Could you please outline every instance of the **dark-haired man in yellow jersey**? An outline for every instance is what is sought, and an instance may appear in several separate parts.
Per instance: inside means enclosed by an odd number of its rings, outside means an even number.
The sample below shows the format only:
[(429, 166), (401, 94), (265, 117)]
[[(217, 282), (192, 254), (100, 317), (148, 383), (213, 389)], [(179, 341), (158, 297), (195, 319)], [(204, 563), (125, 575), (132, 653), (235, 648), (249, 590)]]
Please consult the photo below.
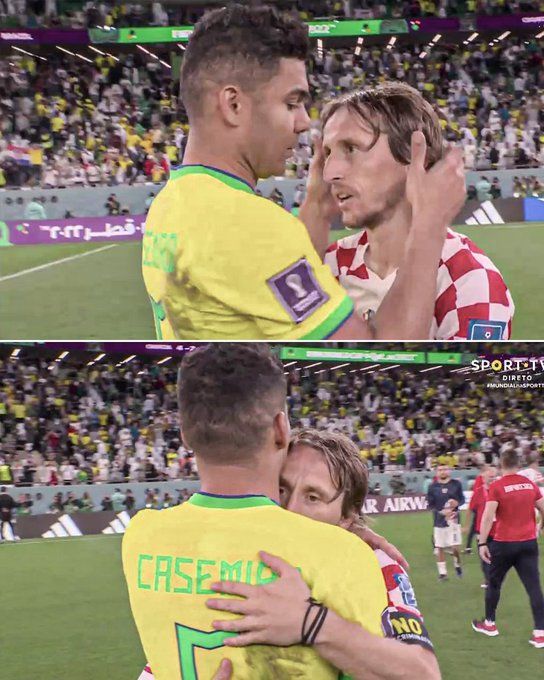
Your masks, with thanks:
[[(181, 427), (185, 443), (196, 452), (202, 489), (183, 505), (159, 512), (145, 509), (133, 518), (123, 539), (123, 564), (133, 615), (155, 680), (191, 680), (212, 678), (223, 656), (233, 661), (235, 680), (262, 680), (294, 677), (311, 680), (338, 680), (342, 672), (317, 653), (311, 645), (298, 644), (283, 648), (257, 645), (242, 649), (224, 647), (224, 640), (231, 634), (213, 630), (214, 613), (205, 606), (214, 581), (227, 579), (261, 585), (276, 578), (258, 556), (262, 549), (281, 556), (300, 570), (316, 601), (363, 627), (379, 643), (388, 601), (381, 570), (372, 550), (358, 538), (340, 528), (314, 521), (279, 507), (279, 475), (286, 458), (290, 432), (285, 406), (286, 384), (282, 365), (265, 345), (221, 344), (201, 348), (183, 358), (178, 391)], [(388, 661), (369, 654), (375, 666), (367, 668), (370, 676), (384, 679)]]
[(411, 163), (406, 168), (406, 193), (411, 209), (411, 229), (404, 245), (405, 256), (390, 290), (370, 323), (353, 313), (353, 303), (322, 261), (326, 249), (331, 215), (339, 208), (323, 178), (324, 154), (319, 144), (308, 183), (307, 198), (300, 210), (300, 220), (254, 191), (258, 178), (282, 174), (299, 134), (309, 128), (310, 122), (305, 106), (310, 94), (304, 63), (309, 51), (308, 29), (301, 21), (267, 6), (247, 7), (233, 3), (207, 13), (196, 25), (184, 55), (181, 73), (182, 96), (191, 127), (182, 166), (172, 171), (169, 181), (150, 206), (143, 241), (143, 276), (152, 306), (159, 339), (366, 339), (371, 338), (428, 339), (434, 308), (437, 271), (447, 228), (464, 202), (465, 190), (461, 151), (453, 148), (427, 172), (425, 136), (419, 131), (413, 133)]

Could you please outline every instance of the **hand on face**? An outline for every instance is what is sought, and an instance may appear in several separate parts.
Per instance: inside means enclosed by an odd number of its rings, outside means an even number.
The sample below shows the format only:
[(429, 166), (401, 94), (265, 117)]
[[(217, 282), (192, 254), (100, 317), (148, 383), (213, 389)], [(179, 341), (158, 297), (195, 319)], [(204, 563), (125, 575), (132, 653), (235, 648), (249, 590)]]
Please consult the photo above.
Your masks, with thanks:
[(323, 172), (324, 174), (325, 156), (321, 135), (313, 135), (313, 156), (310, 163), (309, 172), (306, 185), (307, 189), (306, 200), (317, 204), (319, 210), (319, 214), (331, 223), (342, 214), (341, 213), (339, 206), (331, 191), (331, 185), (324, 181)]
[(299, 571), (278, 557), (260, 552), (261, 561), (279, 575), (278, 580), (263, 586), (255, 586), (234, 582), (223, 582), (211, 585), (215, 592), (239, 596), (245, 599), (210, 599), (205, 603), (209, 608), (241, 615), (240, 618), (229, 620), (215, 620), (212, 625), (215, 630), (241, 633), (225, 640), (225, 646), (239, 647), (255, 644), (269, 644), (279, 646), (287, 646), (300, 643), (303, 619), (307, 609), (310, 590), (302, 578)]
[(443, 157), (428, 170), (424, 169), (427, 152), (427, 146), (425, 138), (421, 131), (417, 131), (412, 134), (411, 147), (411, 162), (408, 169), (406, 187), (406, 196), (412, 207), (412, 212), (415, 218), (412, 226), (417, 229), (417, 216), (424, 215), (432, 217), (438, 234), (444, 235), (444, 229), (450, 226), (462, 207), (465, 201), (466, 192), (463, 154), (461, 149), (451, 147), (447, 149)]

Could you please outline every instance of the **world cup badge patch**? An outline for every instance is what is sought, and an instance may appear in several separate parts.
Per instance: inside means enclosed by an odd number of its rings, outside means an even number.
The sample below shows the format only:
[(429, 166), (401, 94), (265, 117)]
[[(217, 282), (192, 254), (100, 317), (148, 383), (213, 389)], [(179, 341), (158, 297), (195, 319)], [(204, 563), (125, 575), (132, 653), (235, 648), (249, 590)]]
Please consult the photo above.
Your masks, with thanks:
[(313, 312), (327, 302), (329, 297), (321, 287), (315, 276), (312, 268), (306, 258), (302, 258), (279, 273), (269, 278), (267, 283), (276, 298), (296, 323), (300, 323), (310, 316)]

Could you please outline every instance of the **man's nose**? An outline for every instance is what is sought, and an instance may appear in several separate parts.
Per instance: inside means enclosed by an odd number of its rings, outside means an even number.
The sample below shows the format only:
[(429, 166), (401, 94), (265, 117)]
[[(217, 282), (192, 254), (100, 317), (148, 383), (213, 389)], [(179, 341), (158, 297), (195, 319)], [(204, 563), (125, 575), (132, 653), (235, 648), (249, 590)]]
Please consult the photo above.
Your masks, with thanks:
[(298, 112), (295, 123), (295, 131), (298, 135), (306, 131), (310, 128), (310, 118), (308, 113), (305, 107), (301, 106)]

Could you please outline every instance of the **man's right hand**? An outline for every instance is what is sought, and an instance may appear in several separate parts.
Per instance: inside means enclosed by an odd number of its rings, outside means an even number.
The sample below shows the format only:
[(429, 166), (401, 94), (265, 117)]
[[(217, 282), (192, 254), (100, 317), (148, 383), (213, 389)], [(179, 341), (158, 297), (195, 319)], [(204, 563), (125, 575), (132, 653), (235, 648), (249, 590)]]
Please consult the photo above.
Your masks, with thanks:
[(227, 659), (223, 659), (220, 665), (218, 670), (214, 676), (212, 680), (231, 680), (232, 676), (233, 669), (231, 661)]
[(406, 194), (408, 200), (412, 207), (412, 213), (415, 218), (412, 223), (412, 229), (418, 230), (418, 216), (430, 216), (433, 222), (439, 230), (438, 235), (445, 236), (444, 232), (440, 230), (450, 226), (464, 204), (466, 195), (465, 173), (462, 149), (450, 147), (446, 150), (443, 157), (427, 171), (425, 167), (427, 152), (427, 144), (424, 134), (420, 131), (412, 132), (411, 146), (411, 162), (407, 173)]

